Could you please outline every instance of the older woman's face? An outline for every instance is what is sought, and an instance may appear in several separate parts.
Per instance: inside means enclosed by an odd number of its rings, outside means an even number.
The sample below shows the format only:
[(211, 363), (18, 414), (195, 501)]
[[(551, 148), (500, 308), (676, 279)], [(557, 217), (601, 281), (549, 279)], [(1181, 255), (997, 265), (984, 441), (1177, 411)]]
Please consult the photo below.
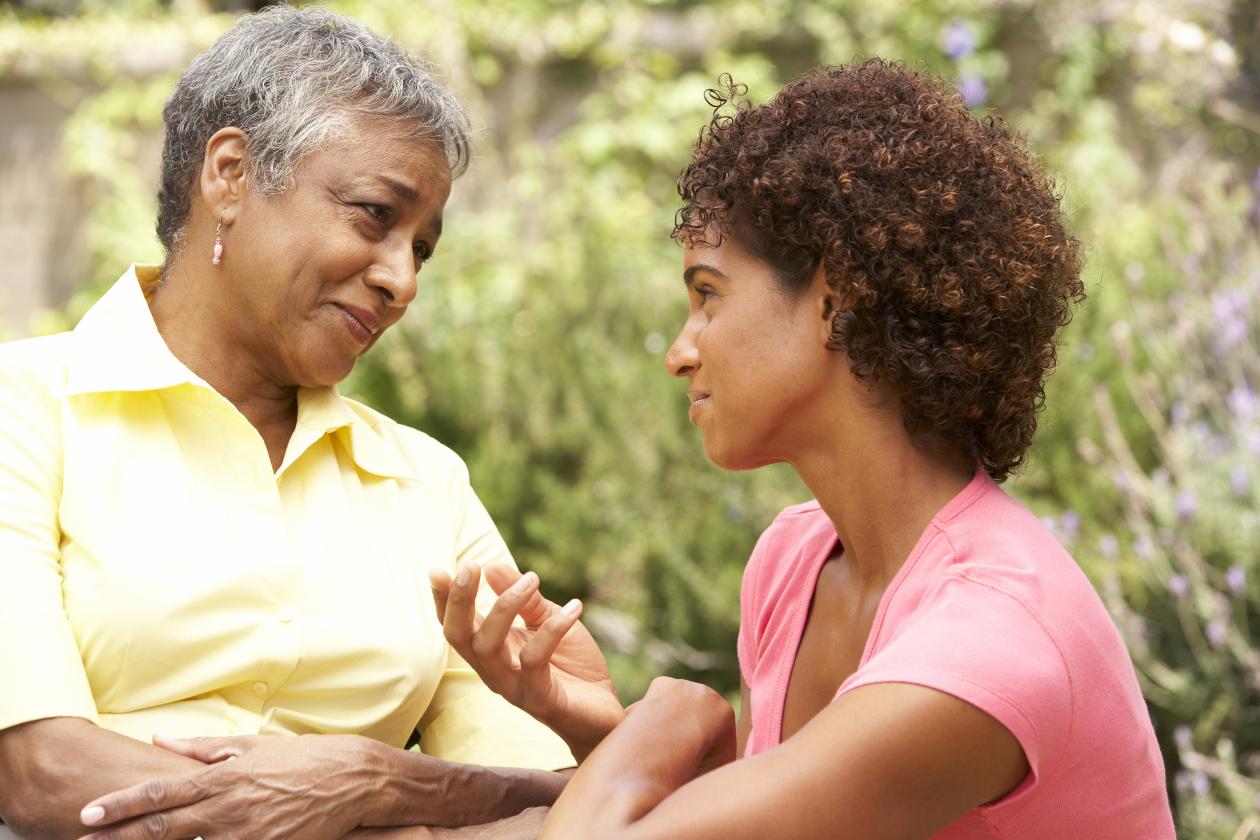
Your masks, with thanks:
[(435, 142), (408, 137), (398, 123), (383, 119), (357, 121), (342, 137), (305, 158), (296, 169), (294, 188), (277, 196), (246, 192), (230, 230), (225, 232), (224, 283), (238, 338), (264, 376), (278, 385), (325, 386), (344, 380), (359, 357), (400, 317), (417, 294), (417, 275), (424, 261), (434, 252), (441, 230), (443, 209), (451, 188), (450, 168), (442, 148)]

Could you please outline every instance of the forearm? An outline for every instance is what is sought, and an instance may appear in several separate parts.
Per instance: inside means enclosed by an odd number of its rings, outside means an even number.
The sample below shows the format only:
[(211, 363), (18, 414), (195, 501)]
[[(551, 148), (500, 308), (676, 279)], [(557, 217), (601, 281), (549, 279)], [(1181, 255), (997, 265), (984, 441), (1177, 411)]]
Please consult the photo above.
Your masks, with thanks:
[(416, 826), (395, 828), (358, 829), (347, 836), (345, 840), (534, 840), (548, 810), (546, 807), (536, 807), (511, 817), (486, 824), (449, 828)]
[(675, 682), (654, 697), (651, 693), (579, 768), (574, 778), (552, 810), (540, 838), (566, 838), (584, 836), (614, 838), (661, 803), (667, 796), (695, 778), (706, 756), (720, 754), (724, 762), (733, 758), (734, 739), (733, 716), (729, 706), (707, 690), (696, 691)]
[(79, 718), (52, 718), (19, 725), (0, 731), (0, 816), (16, 832), (30, 840), (77, 838), (88, 831), (79, 820), (80, 809), (98, 796), (155, 778), (179, 774), (201, 767), (201, 763), (102, 728)]
[(382, 782), (365, 824), (369, 826), (422, 826), (452, 827), (478, 825), (513, 816), (527, 809), (553, 804), (569, 780), (570, 774), (517, 768), (503, 768), (446, 762), (416, 752), (393, 749), (382, 745), (376, 751), (375, 759)]

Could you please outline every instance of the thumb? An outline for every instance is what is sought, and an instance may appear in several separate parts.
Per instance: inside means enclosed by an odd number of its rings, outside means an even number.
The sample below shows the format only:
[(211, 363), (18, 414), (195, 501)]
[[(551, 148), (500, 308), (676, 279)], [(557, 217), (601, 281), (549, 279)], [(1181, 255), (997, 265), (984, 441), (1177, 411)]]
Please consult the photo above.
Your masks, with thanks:
[(154, 733), (153, 743), (160, 748), (209, 764), (239, 757), (242, 748), (230, 738), (201, 737), (197, 738), (176, 738)]

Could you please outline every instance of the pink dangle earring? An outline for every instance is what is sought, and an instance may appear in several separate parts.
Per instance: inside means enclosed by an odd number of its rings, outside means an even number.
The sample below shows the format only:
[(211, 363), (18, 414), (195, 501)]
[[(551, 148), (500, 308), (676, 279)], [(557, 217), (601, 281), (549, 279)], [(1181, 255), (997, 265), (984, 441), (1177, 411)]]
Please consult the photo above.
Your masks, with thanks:
[(217, 266), (221, 264), (222, 260), (223, 245), (220, 237), (223, 218), (223, 213), (221, 213), (220, 219), (216, 227), (215, 240), (213, 250), (212, 264)]

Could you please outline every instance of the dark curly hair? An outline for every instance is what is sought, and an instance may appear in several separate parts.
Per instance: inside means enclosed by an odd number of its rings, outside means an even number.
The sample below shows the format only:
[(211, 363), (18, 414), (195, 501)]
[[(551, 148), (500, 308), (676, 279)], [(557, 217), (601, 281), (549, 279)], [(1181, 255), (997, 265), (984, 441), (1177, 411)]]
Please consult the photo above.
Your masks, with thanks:
[(1044, 379), (1055, 365), (1057, 332), (1070, 318), (1072, 304), (1084, 300), (1079, 242), (1066, 231), (1054, 182), (1042, 173), (1020, 137), (994, 116), (977, 119), (942, 78), (873, 58), (860, 64), (817, 70), (784, 87), (770, 102), (752, 109), (728, 75), (705, 97), (715, 110), (678, 182), (684, 205), (678, 212), (673, 238), (684, 244), (718, 245), (726, 235), (772, 267), (787, 293), (802, 293), (820, 264), (843, 306), (832, 319), (830, 348), (848, 353), (856, 377), (889, 385), (900, 400), (906, 428), (913, 435), (930, 434), (958, 448), (1000, 482), (1021, 463), (1032, 441), (1044, 399)]

